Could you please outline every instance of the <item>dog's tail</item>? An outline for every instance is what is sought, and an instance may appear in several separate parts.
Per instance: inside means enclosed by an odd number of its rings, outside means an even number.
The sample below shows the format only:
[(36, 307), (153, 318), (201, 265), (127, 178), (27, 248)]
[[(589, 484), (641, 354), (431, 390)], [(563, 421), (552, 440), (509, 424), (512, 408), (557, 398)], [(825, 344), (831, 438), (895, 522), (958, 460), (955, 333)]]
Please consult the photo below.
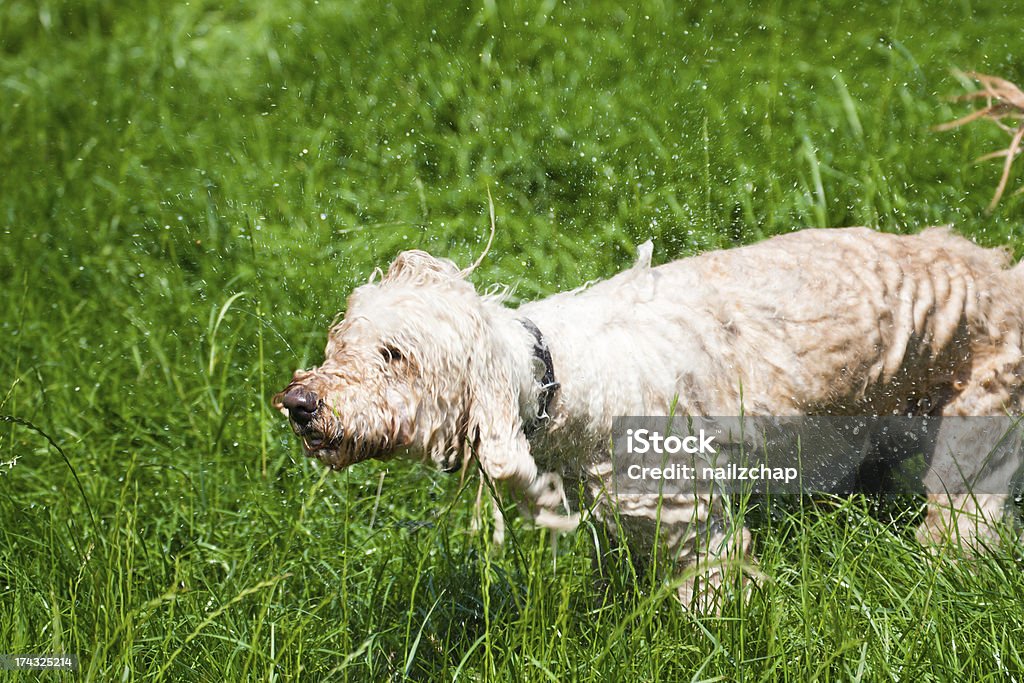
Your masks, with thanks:
[(653, 241), (649, 239), (636, 247), (637, 255), (632, 269), (647, 269), (651, 267), (653, 252)]

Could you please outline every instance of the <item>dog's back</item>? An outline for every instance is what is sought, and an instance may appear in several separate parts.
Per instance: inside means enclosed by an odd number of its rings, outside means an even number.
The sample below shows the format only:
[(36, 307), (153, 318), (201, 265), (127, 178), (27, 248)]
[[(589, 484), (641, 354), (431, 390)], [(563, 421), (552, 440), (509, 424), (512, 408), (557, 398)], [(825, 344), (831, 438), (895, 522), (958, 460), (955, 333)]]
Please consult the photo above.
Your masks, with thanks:
[[(635, 268), (585, 290), (558, 295), (522, 308), (551, 338), (556, 365), (577, 365), (573, 374), (588, 375), (613, 366), (623, 386), (616, 386), (614, 400), (597, 409), (656, 415), (678, 397), (680, 408), (696, 414), (739, 414), (741, 386), (746, 413), (791, 414), (821, 413), (884, 414), (941, 409), (937, 402), (950, 403), (971, 378), (973, 364), (1018, 356), (1021, 326), (1019, 274), (1006, 269), (1009, 259), (1004, 251), (984, 249), (939, 227), (913, 236), (892, 235), (862, 228), (799, 231), (738, 249), (711, 252), (652, 268)], [(998, 405), (974, 405), (974, 410), (1000, 410)], [(571, 402), (572, 386), (564, 388)]]

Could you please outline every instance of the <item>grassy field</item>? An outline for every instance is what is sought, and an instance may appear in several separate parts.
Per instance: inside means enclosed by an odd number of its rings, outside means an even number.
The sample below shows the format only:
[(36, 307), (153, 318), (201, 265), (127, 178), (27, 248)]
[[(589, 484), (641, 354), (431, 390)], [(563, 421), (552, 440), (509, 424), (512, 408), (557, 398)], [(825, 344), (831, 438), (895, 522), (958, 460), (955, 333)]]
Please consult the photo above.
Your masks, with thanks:
[(656, 263), (805, 226), (866, 224), (897, 232), (945, 222), (982, 243), (1024, 251), (1019, 197), (985, 215), (1000, 165), (970, 161), (1007, 144), (1005, 134), (985, 123), (942, 134), (930, 128), (968, 111), (947, 99), (968, 86), (950, 72), (955, 66), (1024, 80), (1017, 7), (1008, 2), (822, 4), (669, 4), (480, 2), (439, 4), (280, 0), (272, 3), (46, 0), (0, 3), (0, 547), (0, 653), (75, 653), (80, 671), (49, 676), (55, 680), (488, 680), (999, 681), (1024, 679), (1022, 545), (1011, 543), (975, 561), (929, 556), (913, 542), (906, 514), (878, 519), (860, 499), (779, 513), (762, 522), (755, 542), (766, 578), (747, 602), (731, 601), (717, 617), (680, 610), (668, 584), (618, 558), (603, 586), (591, 561), (591, 531), (556, 539), (517, 520), (512, 541), (495, 548), (469, 525), (476, 488), (416, 466), (370, 464), (332, 475), (307, 460), (268, 400), (296, 368), (320, 361), (327, 326), (352, 288), (402, 248), (421, 247), (468, 264), (487, 240), (487, 190), (494, 195), (498, 227), (494, 249), (473, 278), (479, 287), (505, 282), (526, 300), (612, 274), (632, 261), (633, 245), (653, 237)]

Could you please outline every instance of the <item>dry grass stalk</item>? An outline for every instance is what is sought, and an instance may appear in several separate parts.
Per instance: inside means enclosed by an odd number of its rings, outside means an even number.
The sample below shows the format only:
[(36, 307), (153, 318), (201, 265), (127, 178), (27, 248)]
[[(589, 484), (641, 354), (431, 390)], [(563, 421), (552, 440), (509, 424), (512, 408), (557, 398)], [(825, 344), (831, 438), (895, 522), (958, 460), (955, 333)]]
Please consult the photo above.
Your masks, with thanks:
[[(983, 161), (998, 158), (1004, 158), (1003, 171), (997, 188), (987, 210), (992, 211), (1001, 199), (1007, 184), (1012, 163), (1021, 150), (1021, 143), (1024, 138), (1024, 94), (1018, 86), (1004, 79), (975, 72), (967, 72), (963, 75), (980, 82), (982, 89), (954, 98), (957, 102), (985, 98), (986, 106), (956, 120), (934, 127), (938, 131), (946, 131), (983, 118), (991, 120), (1011, 136), (1011, 142), (1008, 148), (979, 157), (976, 161)], [(1013, 121), (1013, 125), (1006, 124), (1007, 120)], [(1019, 194), (1024, 188), (1014, 193)]]

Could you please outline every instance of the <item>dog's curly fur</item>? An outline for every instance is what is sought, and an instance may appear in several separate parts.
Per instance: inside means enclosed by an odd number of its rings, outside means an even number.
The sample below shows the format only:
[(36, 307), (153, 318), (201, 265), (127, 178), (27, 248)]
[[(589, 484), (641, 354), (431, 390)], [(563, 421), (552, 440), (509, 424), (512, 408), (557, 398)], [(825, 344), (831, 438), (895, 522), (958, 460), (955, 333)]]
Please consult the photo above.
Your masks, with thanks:
[[(361, 460), (399, 454), (429, 460), (451, 472), (476, 457), (485, 475), (518, 493), (542, 523), (572, 525), (581, 504), (622, 525), (630, 538), (653, 540), (655, 522), (683, 565), (703, 564), (698, 576), (707, 589), (720, 581), (719, 558), (745, 556), (750, 541), (745, 530), (712, 523), (724, 515), (720, 497), (691, 495), (661, 502), (642, 496), (600, 497), (609, 468), (607, 444), (616, 415), (886, 415), (922, 412), (950, 417), (1019, 414), (1023, 395), (1024, 272), (1001, 250), (983, 249), (941, 227), (913, 236), (899, 236), (862, 228), (799, 231), (742, 248), (712, 252), (651, 268), (649, 249), (632, 269), (600, 283), (511, 309), (497, 296), (478, 294), (455, 263), (416, 250), (399, 254), (379, 283), (372, 280), (352, 293), (344, 318), (331, 328), (322, 366), (296, 372), (291, 384), (274, 399), (304, 440), (307, 452), (337, 470)], [(1001, 511), (1006, 495), (935, 495), (919, 536), (925, 541), (955, 534), (969, 543), (992, 534), (990, 523)], [(543, 332), (560, 385), (543, 428), (528, 438), (526, 427), (537, 412), (542, 369), (533, 351), (537, 339), (519, 320), (527, 317)], [(286, 398), (305, 401), (300, 421)], [(600, 500), (579, 501), (571, 495), (582, 489)], [(695, 597), (692, 581), (680, 591), (684, 601)], [(964, 524), (962, 512), (977, 512)]]

